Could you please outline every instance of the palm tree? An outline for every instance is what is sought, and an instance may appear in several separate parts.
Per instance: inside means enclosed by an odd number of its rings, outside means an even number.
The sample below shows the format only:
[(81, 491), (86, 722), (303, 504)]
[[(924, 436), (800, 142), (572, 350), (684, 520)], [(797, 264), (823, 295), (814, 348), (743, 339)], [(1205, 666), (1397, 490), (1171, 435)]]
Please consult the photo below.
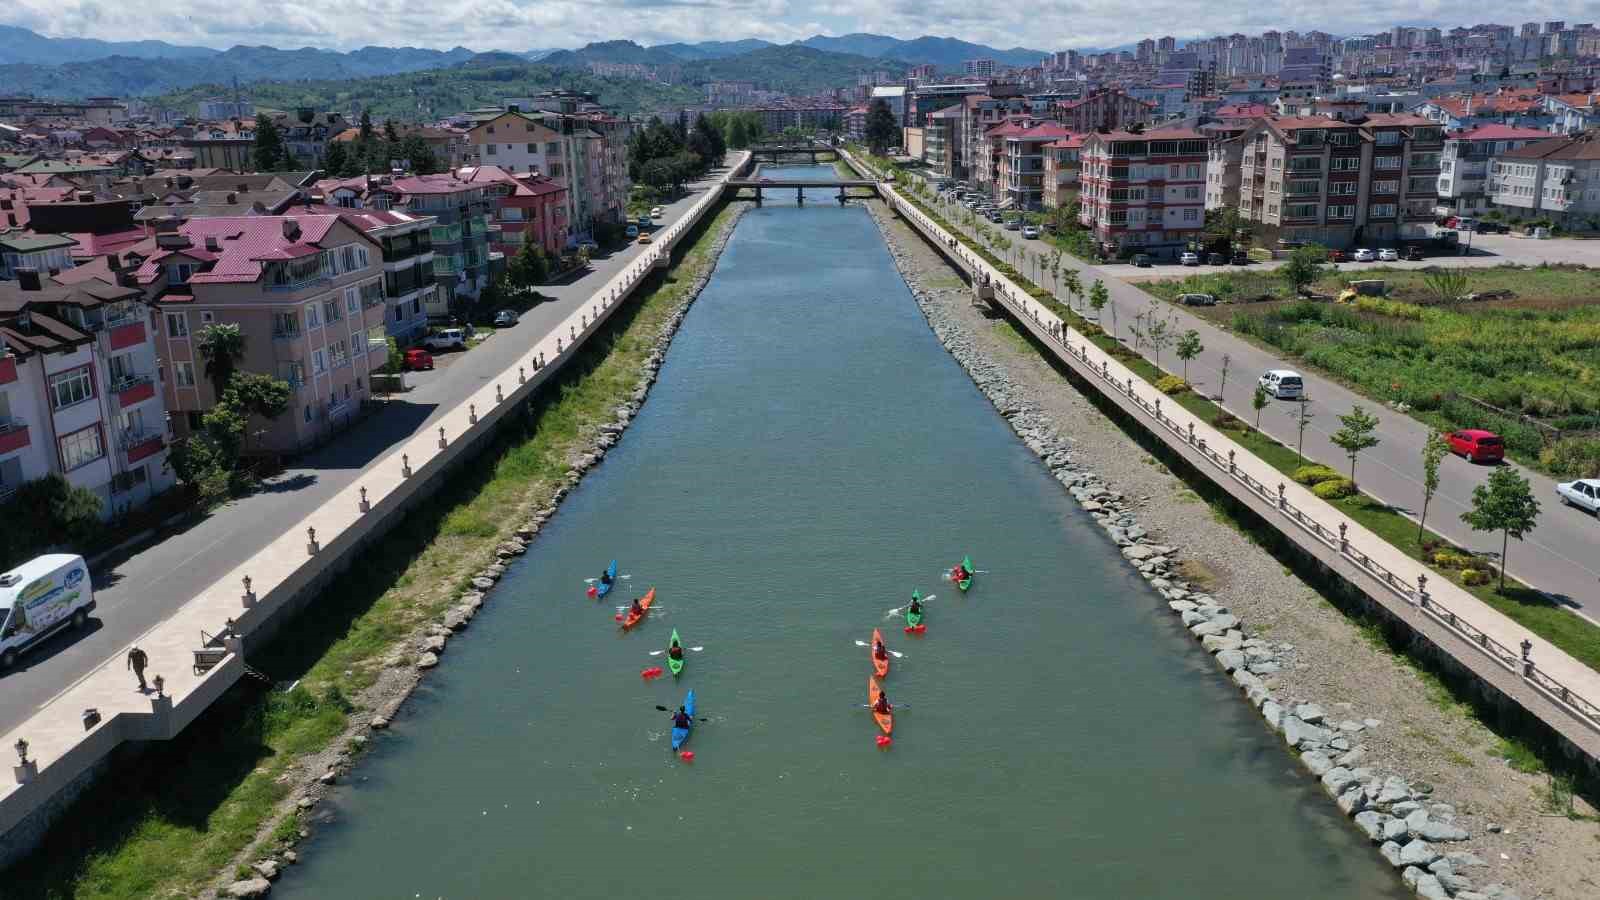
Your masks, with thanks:
[(204, 375), (211, 382), (216, 397), (220, 399), (231, 380), (239, 362), (244, 356), (246, 338), (237, 324), (221, 323), (206, 326), (198, 332), (196, 343), (204, 363)]

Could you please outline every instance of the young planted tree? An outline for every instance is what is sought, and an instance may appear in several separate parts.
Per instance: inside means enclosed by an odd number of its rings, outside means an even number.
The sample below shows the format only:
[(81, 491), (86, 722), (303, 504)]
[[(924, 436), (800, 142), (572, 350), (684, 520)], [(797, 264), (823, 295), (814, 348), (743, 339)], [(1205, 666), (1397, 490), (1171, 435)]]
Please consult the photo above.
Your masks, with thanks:
[(1448, 445), (1442, 435), (1433, 432), (1425, 443), (1422, 452), (1424, 500), (1419, 521), (1417, 540), (1419, 544), (1423, 541), (1425, 533), (1425, 522), (1430, 502), (1439, 485), (1439, 468), (1441, 460), (1449, 451)]
[(1327, 250), (1319, 244), (1311, 243), (1295, 249), (1280, 272), (1296, 294), (1300, 293), (1320, 278), (1326, 269)]
[(1216, 399), (1220, 401), (1224, 399), (1225, 393), (1226, 380), (1231, 363), (1231, 354), (1225, 353), (1221, 359), (1220, 384), (1218, 393)]
[(1332, 441), (1345, 452), (1350, 461), (1350, 480), (1355, 483), (1355, 467), (1359, 453), (1376, 445), (1381, 441), (1374, 433), (1380, 421), (1362, 406), (1357, 403), (1348, 414), (1338, 416), (1342, 427), (1331, 436)]
[(1298, 404), (1298, 411), (1296, 416), (1297, 438), (1296, 452), (1302, 462), (1306, 461), (1303, 451), (1303, 435), (1311, 419), (1315, 417), (1309, 410), (1311, 400), (1301, 399)]
[(1492, 471), (1486, 483), (1475, 486), (1472, 495), (1472, 507), (1460, 518), (1475, 531), (1491, 532), (1498, 531), (1502, 532), (1502, 551), (1500, 557), (1500, 575), (1498, 591), (1504, 593), (1506, 560), (1509, 539), (1515, 537), (1520, 541), (1535, 526), (1540, 510), (1540, 504), (1534, 496), (1528, 481), (1511, 466), (1499, 466)]
[(1251, 404), (1255, 414), (1255, 427), (1258, 432), (1260, 429), (1260, 419), (1262, 411), (1269, 405), (1271, 397), (1264, 387), (1257, 385), (1252, 396)]
[(1095, 313), (1097, 326), (1101, 325), (1101, 312), (1109, 300), (1109, 293), (1102, 280), (1097, 279), (1088, 291), (1088, 303)]
[(1061, 277), (1062, 286), (1067, 291), (1069, 298), (1069, 303), (1076, 300), (1078, 296), (1082, 293), (1082, 284), (1077, 269), (1068, 269)]
[(1161, 369), (1161, 354), (1165, 348), (1172, 345), (1174, 338), (1172, 322), (1153, 315), (1148, 316), (1149, 324), (1147, 336), (1154, 353), (1154, 359), (1157, 370)]
[(1188, 382), (1187, 373), (1187, 366), (1189, 361), (1197, 357), (1204, 349), (1199, 333), (1194, 329), (1189, 329), (1178, 338), (1175, 345), (1175, 352), (1182, 361), (1183, 365), (1182, 377), (1186, 383)]

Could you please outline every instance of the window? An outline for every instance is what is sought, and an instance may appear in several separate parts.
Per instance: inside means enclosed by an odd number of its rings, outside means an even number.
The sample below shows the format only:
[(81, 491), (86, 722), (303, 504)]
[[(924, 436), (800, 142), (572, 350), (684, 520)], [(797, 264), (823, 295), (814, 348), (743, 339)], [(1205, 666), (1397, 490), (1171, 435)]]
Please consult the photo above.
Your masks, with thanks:
[(1360, 157), (1336, 157), (1330, 160), (1330, 171), (1357, 171), (1360, 167)]
[(313, 374), (321, 375), (327, 370), (327, 362), (326, 351), (320, 348), (313, 351)]
[(1329, 194), (1335, 196), (1341, 196), (1356, 195), (1358, 187), (1356, 182), (1332, 182), (1329, 186)]
[(549, 155), (556, 155), (559, 151), (559, 146), (558, 142), (547, 142), (545, 145), (546, 150), (544, 151)]
[(348, 313), (354, 314), (359, 312), (361, 304), (359, 290), (355, 287), (347, 287), (344, 291), (345, 306)]
[(1383, 170), (1387, 170), (1400, 169), (1403, 158), (1397, 156), (1383, 156), (1375, 157), (1374, 163), (1376, 169)]
[(1391, 218), (1395, 216), (1397, 208), (1396, 204), (1375, 204), (1370, 207), (1370, 217), (1375, 218)]
[(104, 457), (104, 449), (98, 425), (59, 437), (58, 444), (63, 471), (70, 471)]
[(298, 317), (291, 313), (280, 313), (273, 313), (273, 334), (276, 338), (296, 335), (300, 333)]
[(321, 315), (318, 306), (314, 303), (306, 306), (306, 322), (308, 330), (321, 327)]
[(1183, 219), (1187, 222), (1198, 221), (1198, 210), (1191, 208), (1183, 210)]
[(90, 399), (94, 396), (93, 383), (88, 365), (52, 376), (49, 380), (53, 409), (58, 410)]
[(1297, 204), (1286, 204), (1284, 213), (1286, 217), (1295, 218), (1314, 218), (1318, 215), (1319, 205), (1315, 203), (1299, 203)]
[(331, 324), (340, 320), (342, 317), (337, 300), (328, 300), (323, 302), (323, 317), (326, 324)]
[(538, 143), (528, 143), (526, 146), (526, 153), (531, 154), (538, 154)]
[(202, 325), (213, 324), (215, 321), (215, 314), (211, 311), (200, 311), (200, 318)]
[(196, 383), (194, 366), (192, 362), (184, 361), (175, 361), (173, 365), (175, 382), (178, 387), (194, 387)]
[(176, 338), (188, 337), (187, 313), (166, 313), (165, 317), (169, 337)]
[(113, 355), (109, 359), (109, 373), (112, 386), (119, 384), (133, 376), (132, 353)]
[(1202, 175), (1202, 167), (1197, 164), (1190, 164), (1186, 166), (1186, 177), (1190, 179), (1200, 178)]
[(1179, 164), (1171, 164), (1168, 168), (1168, 178), (1175, 179), (1182, 177), (1182, 166)]
[(486, 145), (486, 155), (492, 156), (497, 155), (497, 145), (495, 144), (491, 143)]
[(125, 435), (138, 436), (144, 433), (144, 423), (143, 410), (136, 409), (125, 413), (120, 416), (119, 424), (121, 433)]
[(1394, 194), (1398, 192), (1398, 180), (1385, 180), (1383, 181), (1375, 181), (1372, 185), (1372, 193), (1377, 194)]
[(1328, 208), (1328, 216), (1330, 219), (1337, 218), (1344, 219), (1353, 218), (1355, 213), (1355, 205), (1351, 204), (1343, 205), (1330, 205)]
[(332, 366), (335, 368), (349, 364), (349, 357), (346, 340), (341, 338), (330, 345), (330, 353), (332, 361)]

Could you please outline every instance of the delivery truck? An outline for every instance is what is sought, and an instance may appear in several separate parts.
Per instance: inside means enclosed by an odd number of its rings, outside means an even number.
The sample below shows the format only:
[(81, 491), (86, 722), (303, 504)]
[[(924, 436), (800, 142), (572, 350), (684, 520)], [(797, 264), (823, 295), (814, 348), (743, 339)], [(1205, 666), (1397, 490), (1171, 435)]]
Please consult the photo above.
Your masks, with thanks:
[(14, 569), (0, 574), (0, 648), (0, 669), (10, 669), (21, 654), (34, 647), (59, 629), (69, 626), (79, 630), (86, 624), (89, 613), (96, 608), (88, 567), (81, 556), (70, 554), (51, 554), (38, 557)]

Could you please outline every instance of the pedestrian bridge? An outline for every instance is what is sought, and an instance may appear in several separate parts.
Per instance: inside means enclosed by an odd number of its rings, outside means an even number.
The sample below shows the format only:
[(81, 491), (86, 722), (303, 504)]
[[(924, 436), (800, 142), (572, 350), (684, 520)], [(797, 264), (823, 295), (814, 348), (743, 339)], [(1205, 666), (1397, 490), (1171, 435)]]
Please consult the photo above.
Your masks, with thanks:
[(755, 201), (760, 204), (766, 191), (779, 190), (783, 191), (796, 190), (798, 202), (804, 203), (806, 189), (837, 191), (836, 198), (841, 203), (851, 196), (850, 191), (855, 190), (859, 192), (856, 196), (877, 197), (877, 183), (870, 180), (852, 180), (830, 179), (803, 180), (741, 179), (729, 179), (723, 189), (725, 198), (738, 199), (743, 191), (753, 191)]

